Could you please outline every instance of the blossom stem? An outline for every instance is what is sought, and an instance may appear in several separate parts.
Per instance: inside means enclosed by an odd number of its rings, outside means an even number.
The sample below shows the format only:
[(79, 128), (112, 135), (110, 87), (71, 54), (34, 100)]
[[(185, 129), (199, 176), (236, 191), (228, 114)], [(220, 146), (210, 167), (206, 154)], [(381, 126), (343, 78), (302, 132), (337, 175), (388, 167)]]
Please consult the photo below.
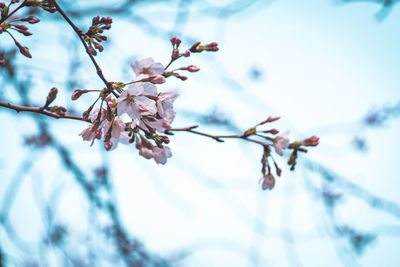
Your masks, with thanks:
[(61, 114), (48, 111), (44, 110), (43, 107), (36, 107), (20, 106), (11, 104), (11, 103), (0, 101), (0, 106), (3, 107), (14, 110), (19, 113), (20, 112), (29, 112), (41, 114), (51, 117), (59, 119), (61, 118), (66, 119), (78, 120), (83, 121), (90, 122), (89, 118), (86, 120), (81, 117), (81, 116), (65, 114)]
[(170, 61), (165, 68), (166, 71), (167, 69), (175, 60), (176, 59), (171, 59)]
[(187, 132), (203, 136), (211, 138), (218, 142), (224, 142), (223, 138), (224, 139), (241, 139), (258, 144), (264, 146), (262, 147), (269, 146), (271, 145), (264, 142), (252, 139), (242, 134), (234, 135), (213, 135), (202, 132), (196, 130), (192, 130), (198, 127), (198, 125), (194, 125), (196, 126), (192, 126), (183, 128), (171, 128), (164, 133), (169, 134), (174, 134), (171, 132), (175, 132), (182, 131)]

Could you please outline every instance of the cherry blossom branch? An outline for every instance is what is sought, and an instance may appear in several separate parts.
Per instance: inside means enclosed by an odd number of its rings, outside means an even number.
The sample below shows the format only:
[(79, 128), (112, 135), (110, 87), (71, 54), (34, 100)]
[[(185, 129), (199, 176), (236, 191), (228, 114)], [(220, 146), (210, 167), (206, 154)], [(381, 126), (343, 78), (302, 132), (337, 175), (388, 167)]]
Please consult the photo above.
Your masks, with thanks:
[(232, 135), (213, 135), (202, 132), (196, 130), (192, 130), (199, 127), (200, 126), (196, 125), (193, 126), (182, 128), (172, 128), (165, 132), (167, 134), (173, 135), (172, 131), (173, 132), (183, 131), (211, 138), (218, 142), (223, 142), (225, 141), (221, 139), (241, 139), (258, 144), (263, 146), (267, 146), (272, 145), (260, 141), (248, 138), (249, 137), (244, 134)]
[(90, 122), (90, 120), (88, 119), (83, 119), (82, 116), (72, 115), (60, 113), (51, 112), (44, 109), (44, 107), (38, 107), (20, 106), (11, 104), (11, 103), (0, 101), (0, 106), (3, 107), (14, 110), (18, 113), (21, 112), (29, 112), (41, 114), (58, 119), (62, 118)]
[(23, 3), (22, 3), (10, 13), (6, 16), (4, 18), (0, 19), (0, 23), (4, 22), (7, 19), (13, 15), (20, 9), (24, 6), (25, 6), (27, 0), (24, 0)]
[(96, 69), (97, 74), (104, 83), (108, 89), (112, 90), (111, 83), (107, 81), (107, 80), (103, 74), (102, 70), (96, 61), (93, 55), (91, 54), (88, 46), (82, 37), (82, 32), (71, 20), (61, 8), (57, 3), (56, 0), (50, 0), (54, 5), (56, 9), (62, 16), (73, 29), (78, 36), (80, 40), (85, 48), (86, 52), (87, 53)]

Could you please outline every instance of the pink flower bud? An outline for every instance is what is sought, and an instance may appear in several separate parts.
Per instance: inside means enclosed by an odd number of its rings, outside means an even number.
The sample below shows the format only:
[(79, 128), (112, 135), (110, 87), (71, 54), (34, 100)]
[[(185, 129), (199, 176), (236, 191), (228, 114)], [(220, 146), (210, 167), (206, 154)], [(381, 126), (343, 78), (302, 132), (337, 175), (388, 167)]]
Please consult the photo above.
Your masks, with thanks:
[(46, 105), (44, 106), (47, 106), (51, 104), (56, 98), (58, 91), (58, 89), (54, 87), (49, 91), (47, 98), (46, 99)]
[(37, 18), (33, 16), (29, 16), (29, 17), (21, 19), (21, 21), (25, 21), (31, 24), (34, 24), (40, 22), (40, 19)]
[(200, 70), (201, 69), (196, 66), (192, 65), (191, 65), (187, 67), (187, 70), (190, 72), (196, 72)]
[(104, 148), (108, 151), (112, 148), (113, 144), (110, 140), (104, 143)]
[(154, 75), (150, 77), (150, 82), (154, 84), (160, 84), (165, 83), (166, 80), (164, 76), (157, 74), (159, 75)]
[(92, 20), (92, 25), (95, 25), (99, 23), (100, 16), (99, 18), (99, 16), (95, 16)]
[(21, 54), (29, 58), (32, 58), (32, 56), (29, 51), (29, 48), (27, 47), (21, 46), (18, 42), (17, 45)]
[(317, 146), (319, 143), (319, 138), (317, 136), (313, 136), (309, 138), (304, 140), (303, 143), (304, 146)]
[(98, 129), (96, 132), (96, 134), (95, 138), (97, 139), (101, 139), (102, 133), (102, 129)]
[(170, 40), (170, 41), (174, 46), (175, 43), (177, 38), (176, 37), (172, 37)]
[(179, 58), (179, 50), (178, 49), (174, 49), (172, 55), (172, 59), (176, 59)]
[(73, 101), (78, 99), (81, 95), (88, 92), (88, 90), (82, 90), (78, 89), (74, 91), (71, 97), (71, 101), (72, 99)]
[(191, 53), (190, 50), (186, 50), (183, 54), (184, 57), (189, 57)]
[(12, 25), (15, 27), (21, 30), (26, 30), (24, 31), (28, 30), (28, 27), (24, 25)]

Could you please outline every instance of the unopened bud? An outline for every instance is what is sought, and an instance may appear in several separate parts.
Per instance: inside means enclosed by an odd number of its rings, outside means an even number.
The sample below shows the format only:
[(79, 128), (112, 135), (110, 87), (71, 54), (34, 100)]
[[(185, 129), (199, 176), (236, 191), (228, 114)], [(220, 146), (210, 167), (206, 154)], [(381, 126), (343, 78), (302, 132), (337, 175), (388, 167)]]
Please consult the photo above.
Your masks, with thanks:
[(266, 130), (261, 132), (265, 133), (269, 133), (275, 135), (279, 133), (279, 130), (275, 129), (270, 129), (272, 130)]
[(319, 143), (319, 138), (317, 136), (313, 136), (309, 138), (304, 140), (303, 143), (304, 146), (317, 146)]
[(98, 129), (96, 132), (96, 134), (95, 138), (97, 139), (101, 139), (102, 133), (102, 129)]
[(32, 57), (29, 51), (29, 48), (21, 45), (17, 42), (16, 43), (17, 47), (18, 47), (21, 54), (29, 58), (33, 58)]
[(0, 8), (2, 8), (6, 5), (5, 4), (4, 2), (0, 2)]
[(191, 72), (196, 72), (200, 70), (201, 69), (196, 66), (192, 65), (191, 65), (187, 67), (188, 71)]
[(183, 54), (184, 57), (189, 57), (191, 53), (190, 50), (186, 50)]
[(82, 90), (78, 89), (74, 91), (71, 97), (71, 101), (72, 99), (73, 101), (78, 99), (81, 95), (88, 92), (88, 90)]
[(40, 19), (37, 18), (33, 16), (29, 16), (29, 17), (21, 19), (21, 21), (23, 21), (27, 22), (31, 24), (34, 24), (40, 22)]
[(198, 48), (201, 42), (196, 42), (195, 45), (194, 43), (190, 49), (189, 48), (190, 52), (196, 53), (201, 52), (203, 51), (199, 49)]
[(254, 128), (251, 128), (245, 131), (244, 136), (245, 137), (247, 137), (251, 135), (256, 134), (256, 127), (252, 127)]
[(108, 151), (112, 148), (113, 144), (110, 140), (104, 143), (104, 148)]
[(61, 115), (65, 115), (65, 113), (67, 110), (65, 107), (61, 106), (54, 106), (47, 109), (50, 110), (48, 111), (55, 113), (57, 113)]
[(164, 81), (166, 81), (164, 76), (157, 74), (159, 75), (154, 75), (150, 76), (150, 82), (154, 84), (161, 84), (166, 82)]
[(103, 46), (96, 42), (93, 42), (94, 45), (96, 49), (100, 52), (102, 52), (104, 50)]
[(89, 117), (92, 109), (93, 107), (94, 106), (90, 106), (88, 110), (86, 110), (82, 115), (82, 117), (84, 120), (88, 120)]
[(92, 20), (92, 25), (95, 25), (99, 23), (100, 19), (100, 17), (99, 16), (95, 16)]
[(46, 97), (46, 102), (45, 107), (46, 107), (52, 103), (56, 98), (58, 91), (58, 89), (54, 87), (49, 91), (47, 98)]
[(171, 59), (175, 59), (174, 60), (178, 58), (179, 58), (179, 50), (178, 49), (174, 49), (171, 57), (173, 58)]

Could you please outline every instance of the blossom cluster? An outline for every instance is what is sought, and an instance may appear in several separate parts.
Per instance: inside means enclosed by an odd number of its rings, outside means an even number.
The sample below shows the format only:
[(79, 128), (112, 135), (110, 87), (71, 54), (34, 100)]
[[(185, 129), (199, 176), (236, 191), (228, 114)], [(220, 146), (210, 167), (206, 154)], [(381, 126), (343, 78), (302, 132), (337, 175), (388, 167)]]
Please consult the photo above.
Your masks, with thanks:
[[(16, 12), (25, 7), (37, 7), (51, 13), (58, 11), (79, 37), (96, 69), (98, 76), (106, 86), (100, 90), (76, 89), (70, 98), (75, 101), (88, 92), (98, 92), (97, 98), (81, 116), (66, 114), (66, 107), (52, 105), (57, 96), (58, 88), (52, 88), (49, 93), (43, 106), (39, 107), (20, 107), (6, 103), (1, 104), (6, 107), (21, 111), (35, 112), (58, 118), (68, 118), (91, 122), (80, 134), (83, 140), (93, 143), (97, 139), (103, 139), (105, 150), (115, 149), (119, 143), (126, 144), (134, 143), (140, 155), (147, 159), (154, 159), (157, 164), (165, 164), (172, 154), (168, 145), (170, 141), (167, 135), (175, 131), (184, 131), (212, 138), (222, 143), (224, 138), (237, 138), (263, 146), (262, 165), (262, 189), (272, 189), (275, 184), (275, 179), (272, 173), (271, 162), (275, 167), (276, 175), (280, 176), (281, 172), (271, 152), (273, 148), (278, 156), (283, 156), (285, 150), (292, 150), (288, 162), (291, 170), (295, 168), (299, 152), (307, 152), (306, 147), (317, 146), (320, 138), (314, 136), (301, 141), (290, 142), (287, 132), (280, 134), (277, 129), (259, 130), (260, 126), (276, 121), (280, 117), (270, 117), (241, 134), (226, 136), (217, 136), (195, 130), (198, 126), (173, 129), (171, 125), (175, 117), (173, 105), (179, 94), (172, 92), (158, 92), (156, 85), (165, 83), (167, 78), (174, 77), (183, 81), (187, 80), (187, 76), (182, 74), (197, 72), (201, 69), (193, 65), (179, 67), (172, 70), (168, 70), (172, 63), (183, 57), (187, 58), (194, 54), (205, 52), (215, 52), (219, 50), (218, 43), (212, 42), (207, 44), (195, 43), (187, 49), (180, 50), (182, 41), (174, 36), (170, 40), (172, 47), (170, 62), (165, 66), (149, 57), (135, 62), (131, 65), (136, 77), (133, 81), (127, 83), (121, 82), (109, 82), (104, 75), (94, 57), (98, 52), (102, 52), (105, 48), (100, 44), (108, 40), (103, 31), (111, 30), (112, 18), (95, 16), (86, 32), (77, 27), (54, 0), (10, 0), (9, 4), (0, 1), (0, 35), (7, 33), (13, 40), (22, 55), (31, 58), (28, 47), (22, 46), (11, 33), (17, 33), (26, 36), (33, 35), (25, 24), (35, 24), (41, 21), (37, 17), (31, 16), (19, 18), (15, 16)], [(0, 65), (6, 65), (5, 53), (0, 53)], [(95, 107), (100, 100), (100, 106)]]
[[(179, 95), (173, 92), (158, 92), (154, 83), (142, 81), (154, 77), (158, 84), (158, 77), (162, 77), (165, 83), (165, 79), (162, 75), (165, 69), (161, 63), (155, 63), (152, 58), (147, 58), (140, 61), (136, 61), (131, 65), (136, 75), (136, 80), (130, 83), (125, 90), (120, 89), (121, 93), (117, 98), (112, 99), (110, 94), (104, 99), (108, 108), (96, 109), (90, 119), (92, 123), (84, 130), (80, 134), (85, 141), (89, 141), (93, 143), (95, 139), (100, 139), (103, 135), (104, 145), (107, 150), (114, 149), (120, 143), (127, 144), (135, 142), (140, 155), (148, 159), (153, 158), (158, 164), (165, 164), (168, 158), (172, 156), (169, 146), (164, 145), (169, 143), (169, 138), (161, 134), (171, 128), (171, 124), (175, 117), (175, 112), (173, 108), (173, 103)], [(75, 92), (72, 98), (77, 100), (77, 95), (82, 93), (83, 89)], [(120, 84), (116, 84), (116, 88), (120, 87)]]

